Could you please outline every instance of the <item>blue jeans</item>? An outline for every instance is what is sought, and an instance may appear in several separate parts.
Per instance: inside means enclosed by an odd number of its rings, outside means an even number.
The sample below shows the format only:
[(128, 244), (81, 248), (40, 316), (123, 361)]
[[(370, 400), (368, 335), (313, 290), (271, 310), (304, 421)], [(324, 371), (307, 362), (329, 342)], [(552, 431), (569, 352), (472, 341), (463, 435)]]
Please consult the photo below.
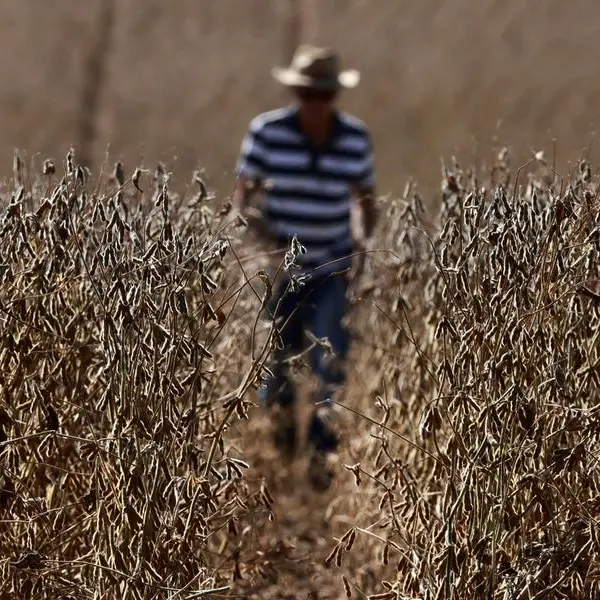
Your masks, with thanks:
[(275, 375), (261, 391), (262, 401), (268, 405), (276, 401), (284, 405), (294, 402), (295, 397), (287, 373), (287, 367), (281, 362), (288, 356), (300, 352), (305, 348), (304, 329), (308, 329), (316, 338), (327, 338), (335, 355), (328, 354), (326, 349), (316, 344), (310, 351), (310, 363), (312, 371), (319, 379), (322, 387), (320, 400), (326, 401), (330, 393), (345, 383), (345, 371), (344, 366), (350, 343), (349, 333), (341, 322), (348, 309), (347, 293), (348, 281), (345, 274), (330, 274), (319, 277), (311, 278), (295, 292), (291, 290), (289, 285), (283, 284), (279, 293), (275, 293), (268, 307), (278, 325), (284, 349), (276, 351), (271, 369)]

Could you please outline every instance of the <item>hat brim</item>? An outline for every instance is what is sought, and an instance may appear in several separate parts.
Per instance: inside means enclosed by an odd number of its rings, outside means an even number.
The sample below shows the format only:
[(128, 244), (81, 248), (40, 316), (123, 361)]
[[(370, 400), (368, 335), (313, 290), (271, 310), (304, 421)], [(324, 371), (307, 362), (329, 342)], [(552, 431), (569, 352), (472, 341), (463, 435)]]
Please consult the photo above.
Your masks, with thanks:
[(337, 79), (320, 79), (309, 77), (289, 68), (274, 67), (271, 72), (274, 78), (280, 83), (288, 87), (308, 87), (321, 90), (336, 90), (342, 88), (350, 89), (356, 87), (360, 80), (360, 72), (354, 69), (343, 70), (339, 73)]

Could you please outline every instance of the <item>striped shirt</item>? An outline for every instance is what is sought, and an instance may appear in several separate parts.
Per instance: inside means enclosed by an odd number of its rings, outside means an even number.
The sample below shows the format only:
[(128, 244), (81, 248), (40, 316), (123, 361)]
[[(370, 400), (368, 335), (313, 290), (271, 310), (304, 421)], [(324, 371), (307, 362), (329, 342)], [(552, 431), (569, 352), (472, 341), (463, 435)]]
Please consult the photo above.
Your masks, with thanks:
[(291, 106), (263, 113), (254, 118), (243, 141), (237, 165), (237, 174), (255, 180), (266, 182), (265, 203), (262, 210), (271, 231), (281, 245), (288, 246), (294, 234), (307, 251), (295, 260), (306, 275), (316, 269), (319, 275), (349, 268), (353, 246), (350, 215), (352, 186), (374, 190), (375, 184), (370, 133), (362, 121), (343, 112), (335, 112), (333, 135), (325, 147), (314, 147), (301, 130), (297, 109)]

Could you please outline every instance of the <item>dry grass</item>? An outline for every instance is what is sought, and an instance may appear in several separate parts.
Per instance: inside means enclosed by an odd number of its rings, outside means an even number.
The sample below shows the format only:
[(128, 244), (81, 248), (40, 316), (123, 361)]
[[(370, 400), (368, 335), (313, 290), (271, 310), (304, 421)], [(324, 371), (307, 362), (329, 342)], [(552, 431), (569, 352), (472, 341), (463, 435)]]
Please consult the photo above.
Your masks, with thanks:
[(394, 259), (379, 264), (378, 305), (381, 316), (372, 317), (370, 335), (380, 331), (382, 343), (389, 331), (386, 321), (395, 323), (396, 331), (385, 345), (399, 355), (397, 361), (375, 356), (371, 367), (380, 369), (381, 381), (371, 433), (380, 439), (367, 448), (361, 464), (348, 466), (364, 482), (369, 471), (380, 490), (381, 502), (374, 515), (388, 560), (397, 564), (400, 575), (388, 584), (389, 598), (591, 598), (600, 596), (597, 514), (600, 482), (597, 475), (600, 323), (600, 204), (590, 165), (583, 160), (574, 176), (565, 182), (538, 154), (538, 173), (511, 178), (507, 153), (502, 150), (485, 186), (455, 165), (443, 171), (443, 200), (432, 237), (426, 236), (421, 203), (408, 189), (405, 201), (391, 206), (389, 222), (398, 224), (386, 240)]
[(346, 433), (335, 488), (315, 498), (303, 486), (302, 463), (281, 468), (267, 443), (260, 415), (252, 404), (263, 361), (276, 336), (256, 318), (265, 287), (258, 265), (244, 259), (243, 224), (230, 222), (227, 203), (220, 205), (196, 180), (179, 195), (169, 188), (169, 175), (162, 170), (125, 173), (119, 162), (112, 174), (92, 178), (69, 152), (63, 168), (45, 162), (42, 176), (16, 156), (12, 179), (5, 184), (0, 233), (0, 392), (0, 597), (192, 599), (201, 597), (430, 599), (439, 598), (600, 598), (597, 519), (600, 494), (597, 465), (600, 352), (600, 203), (589, 164), (564, 180), (541, 157), (519, 173), (510, 173), (509, 154), (502, 151), (489, 173), (465, 173), (455, 164), (443, 169), (440, 213), (429, 215), (412, 185), (400, 199), (388, 199), (360, 304), (355, 307), (350, 324), (355, 337), (350, 384), (340, 403)]
[[(264, 506), (267, 491), (249, 494), (241, 477), (247, 465), (224, 448), (222, 435), (233, 415), (245, 417), (244, 393), (254, 380), (258, 362), (243, 372), (235, 338), (219, 335), (227, 319), (217, 299), (226, 277), (221, 263), (227, 251), (225, 212), (214, 214), (203, 203), (208, 200), (202, 186), (188, 204), (169, 192), (167, 175), (158, 169), (153, 178), (138, 172), (125, 182), (122, 168), (116, 168), (113, 177), (94, 186), (69, 153), (64, 176), (53, 174), (53, 165), (46, 165), (44, 179), (31, 180), (17, 158), (11, 200), (2, 219), (2, 307), (3, 331), (1, 355), (2, 423), (2, 556), (2, 588), (24, 597), (56, 597), (60, 592), (83, 598), (113, 597), (120, 586), (125, 597), (161, 597), (178, 589), (182, 598), (199, 597), (198, 591), (216, 587), (216, 549), (232, 529), (237, 515)], [(239, 339), (244, 339), (243, 323), (238, 321)], [(133, 181), (147, 191), (141, 195)]]

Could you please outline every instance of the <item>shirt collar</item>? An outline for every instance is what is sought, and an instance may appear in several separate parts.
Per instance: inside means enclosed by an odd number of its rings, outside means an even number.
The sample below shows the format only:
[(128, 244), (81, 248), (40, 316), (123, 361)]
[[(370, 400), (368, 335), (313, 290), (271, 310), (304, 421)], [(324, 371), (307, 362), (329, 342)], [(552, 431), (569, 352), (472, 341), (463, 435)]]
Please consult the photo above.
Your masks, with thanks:
[[(340, 135), (342, 130), (342, 123), (340, 115), (338, 110), (336, 109), (333, 116), (333, 128), (332, 135), (329, 139), (325, 146), (331, 145)], [(291, 117), (294, 128), (303, 136), (304, 136), (299, 118), (299, 108), (296, 106), (291, 106)]]

